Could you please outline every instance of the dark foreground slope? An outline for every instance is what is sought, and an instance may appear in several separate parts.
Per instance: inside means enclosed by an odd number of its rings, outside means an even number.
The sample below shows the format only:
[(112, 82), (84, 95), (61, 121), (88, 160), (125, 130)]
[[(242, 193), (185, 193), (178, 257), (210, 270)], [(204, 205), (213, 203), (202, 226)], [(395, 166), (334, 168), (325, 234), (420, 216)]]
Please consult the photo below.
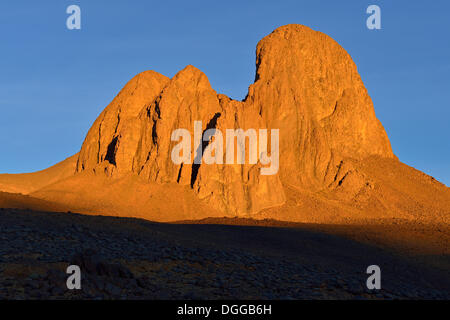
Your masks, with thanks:
[[(58, 298), (113, 299), (117, 298), (180, 299), (326, 299), (352, 299), (356, 298), (375, 299), (410, 298), (449, 299), (450, 278), (445, 268), (435, 267), (391, 252), (380, 246), (376, 247), (333, 234), (332, 230), (324, 231), (311, 231), (308, 225), (293, 227), (276, 227), (193, 224), (161, 224), (138, 219), (80, 215), (76, 214), (34, 212), (15, 209), (0, 209), (0, 299), (45, 298)], [(80, 265), (82, 272), (82, 289), (76, 292), (67, 290), (65, 269), (72, 263)], [(366, 267), (373, 264), (380, 265), (382, 272), (382, 290), (372, 292), (366, 289)]]

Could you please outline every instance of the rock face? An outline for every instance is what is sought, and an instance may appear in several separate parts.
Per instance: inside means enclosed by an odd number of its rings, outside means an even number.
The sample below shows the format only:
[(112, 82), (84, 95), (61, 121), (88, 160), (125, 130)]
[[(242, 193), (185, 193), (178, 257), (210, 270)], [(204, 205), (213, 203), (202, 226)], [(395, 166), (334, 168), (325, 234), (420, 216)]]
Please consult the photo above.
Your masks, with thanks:
[[(370, 185), (370, 181), (352, 165), (353, 161), (375, 155), (387, 158), (394, 158), (388, 138), (374, 111), (372, 102), (348, 53), (332, 39), (324, 34), (300, 25), (288, 25), (279, 28), (259, 42), (257, 49), (255, 83), (251, 85), (245, 101), (236, 101), (215, 92), (204, 74), (193, 66), (188, 66), (171, 79), (152, 71), (143, 72), (132, 79), (97, 119), (87, 135), (78, 157), (76, 172), (90, 171), (111, 177), (117, 177), (131, 172), (155, 183), (176, 183), (189, 186), (207, 203), (223, 212), (244, 216), (258, 212), (265, 208), (282, 205), (286, 200), (285, 189), (287, 185), (315, 191), (345, 188), (344, 193), (356, 193)], [(280, 161), (278, 175), (260, 175), (261, 163), (247, 164), (174, 164), (171, 159), (171, 150), (178, 142), (171, 141), (171, 134), (175, 129), (186, 128), (192, 132), (194, 121), (202, 121), (202, 131), (213, 128), (225, 133), (226, 129), (279, 129)]]
[[(107, 174), (112, 174), (113, 167), (116, 171), (123, 172), (133, 171), (134, 157), (142, 134), (137, 119), (144, 107), (151, 104), (159, 94), (164, 86), (169, 82), (169, 78), (152, 71), (147, 71), (139, 74), (129, 81), (110, 104), (104, 110), (96, 120), (87, 135), (79, 154), (76, 170), (78, 172), (88, 169), (100, 170), (100, 166)], [(120, 144), (118, 141), (120, 135)]]
[(280, 140), (282, 159), (280, 163), (280, 174), (283, 182), (315, 189), (320, 189), (333, 181), (344, 158), (362, 159), (371, 155), (394, 158), (389, 141), (383, 127), (375, 115), (372, 102), (359, 76), (356, 66), (347, 52), (329, 36), (300, 25), (289, 25), (277, 29), (260, 41), (257, 47), (257, 67), (255, 83), (250, 87), (246, 103), (256, 109), (262, 116), (268, 127), (282, 128)]
[[(65, 211), (114, 216), (133, 217), (162, 222), (201, 220), (210, 217), (237, 217), (311, 223), (340, 224), (403, 220), (444, 225), (447, 231), (450, 217), (450, 189), (433, 178), (400, 162), (393, 153), (385, 131), (375, 115), (373, 105), (350, 56), (330, 37), (300, 25), (288, 25), (279, 28), (259, 42), (256, 52), (256, 76), (244, 101), (236, 101), (214, 91), (205, 75), (193, 66), (187, 66), (171, 79), (152, 71), (141, 72), (129, 82), (99, 116), (88, 133), (79, 153), (52, 167), (36, 173), (0, 176), (0, 198), (0, 208), (30, 208), (36, 210)], [(220, 139), (208, 136), (208, 132), (221, 132), (226, 142), (226, 129), (257, 130), (261, 143), (260, 129), (267, 129), (269, 154), (273, 154), (271, 131), (279, 129), (279, 170), (273, 175), (261, 175), (269, 165), (263, 161), (249, 162), (249, 144), (245, 146), (245, 164), (226, 164), (227, 152), (225, 144), (223, 156), (214, 148)], [(179, 154), (191, 161), (174, 163), (171, 156), (180, 144), (180, 139), (172, 141), (172, 133), (178, 129), (186, 129), (192, 152)], [(207, 164), (207, 156), (212, 153), (225, 164)], [(265, 151), (258, 146), (258, 160)], [(201, 127), (194, 128), (194, 121), (201, 121)], [(202, 159), (202, 163), (191, 163), (195, 159)], [(198, 155), (203, 150), (203, 158)]]

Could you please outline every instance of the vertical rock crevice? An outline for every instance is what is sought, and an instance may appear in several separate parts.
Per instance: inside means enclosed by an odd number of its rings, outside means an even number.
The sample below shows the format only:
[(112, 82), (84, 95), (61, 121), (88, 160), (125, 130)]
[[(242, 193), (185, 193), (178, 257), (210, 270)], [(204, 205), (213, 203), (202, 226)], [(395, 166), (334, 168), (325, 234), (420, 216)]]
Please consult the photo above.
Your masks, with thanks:
[(207, 124), (205, 130), (203, 130), (202, 135), (202, 140), (196, 151), (196, 156), (192, 165), (191, 177), (190, 182), (190, 186), (193, 190), (194, 185), (196, 181), (201, 164), (203, 153), (210, 142), (210, 138), (206, 141), (203, 140), (204, 135), (207, 130), (212, 129), (216, 129), (217, 125), (218, 118), (221, 116), (221, 112), (217, 112), (210, 120)]

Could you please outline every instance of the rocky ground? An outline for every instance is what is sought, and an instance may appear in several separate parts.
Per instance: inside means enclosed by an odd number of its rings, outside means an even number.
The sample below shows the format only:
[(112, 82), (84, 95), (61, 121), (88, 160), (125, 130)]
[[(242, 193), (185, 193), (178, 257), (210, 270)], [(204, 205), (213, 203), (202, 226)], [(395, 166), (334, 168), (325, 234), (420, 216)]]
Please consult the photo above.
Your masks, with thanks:
[[(296, 228), (218, 225), (162, 224), (136, 219), (78, 215), (70, 213), (46, 213), (0, 208), (0, 299), (450, 299), (450, 278), (448, 271), (420, 264), (378, 248), (326, 233)], [(366, 287), (366, 267), (372, 264), (380, 265), (382, 273), (382, 290), (369, 291)], [(66, 285), (66, 267), (71, 264), (80, 265), (82, 274), (82, 290), (67, 290)]]

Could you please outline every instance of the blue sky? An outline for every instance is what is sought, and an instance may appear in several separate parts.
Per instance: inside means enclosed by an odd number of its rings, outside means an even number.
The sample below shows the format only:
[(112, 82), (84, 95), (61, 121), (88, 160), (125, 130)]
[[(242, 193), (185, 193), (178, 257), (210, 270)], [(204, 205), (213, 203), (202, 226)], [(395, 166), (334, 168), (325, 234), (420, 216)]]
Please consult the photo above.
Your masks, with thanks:
[[(300, 1), (233, 1), (150, 1), (54, 0), (36, 1), (10, 0), (0, 2), (0, 138), (1, 148), (0, 173), (28, 172), (43, 169), (79, 151), (86, 133), (95, 119), (129, 79), (139, 72), (151, 69), (170, 77), (189, 63), (205, 72), (215, 90), (236, 99), (244, 98), (255, 74), (255, 48), (258, 41), (281, 25), (299, 23), (330, 35), (350, 53), (374, 102), (376, 113), (387, 131), (395, 153), (402, 161), (450, 185), (450, 24), (449, 20), (450, 2), (445, 0), (425, 1)], [(74, 3), (81, 7), (82, 30), (67, 30), (66, 25), (66, 7)], [(366, 8), (371, 4), (380, 5), (382, 15), (382, 30), (366, 29)]]

